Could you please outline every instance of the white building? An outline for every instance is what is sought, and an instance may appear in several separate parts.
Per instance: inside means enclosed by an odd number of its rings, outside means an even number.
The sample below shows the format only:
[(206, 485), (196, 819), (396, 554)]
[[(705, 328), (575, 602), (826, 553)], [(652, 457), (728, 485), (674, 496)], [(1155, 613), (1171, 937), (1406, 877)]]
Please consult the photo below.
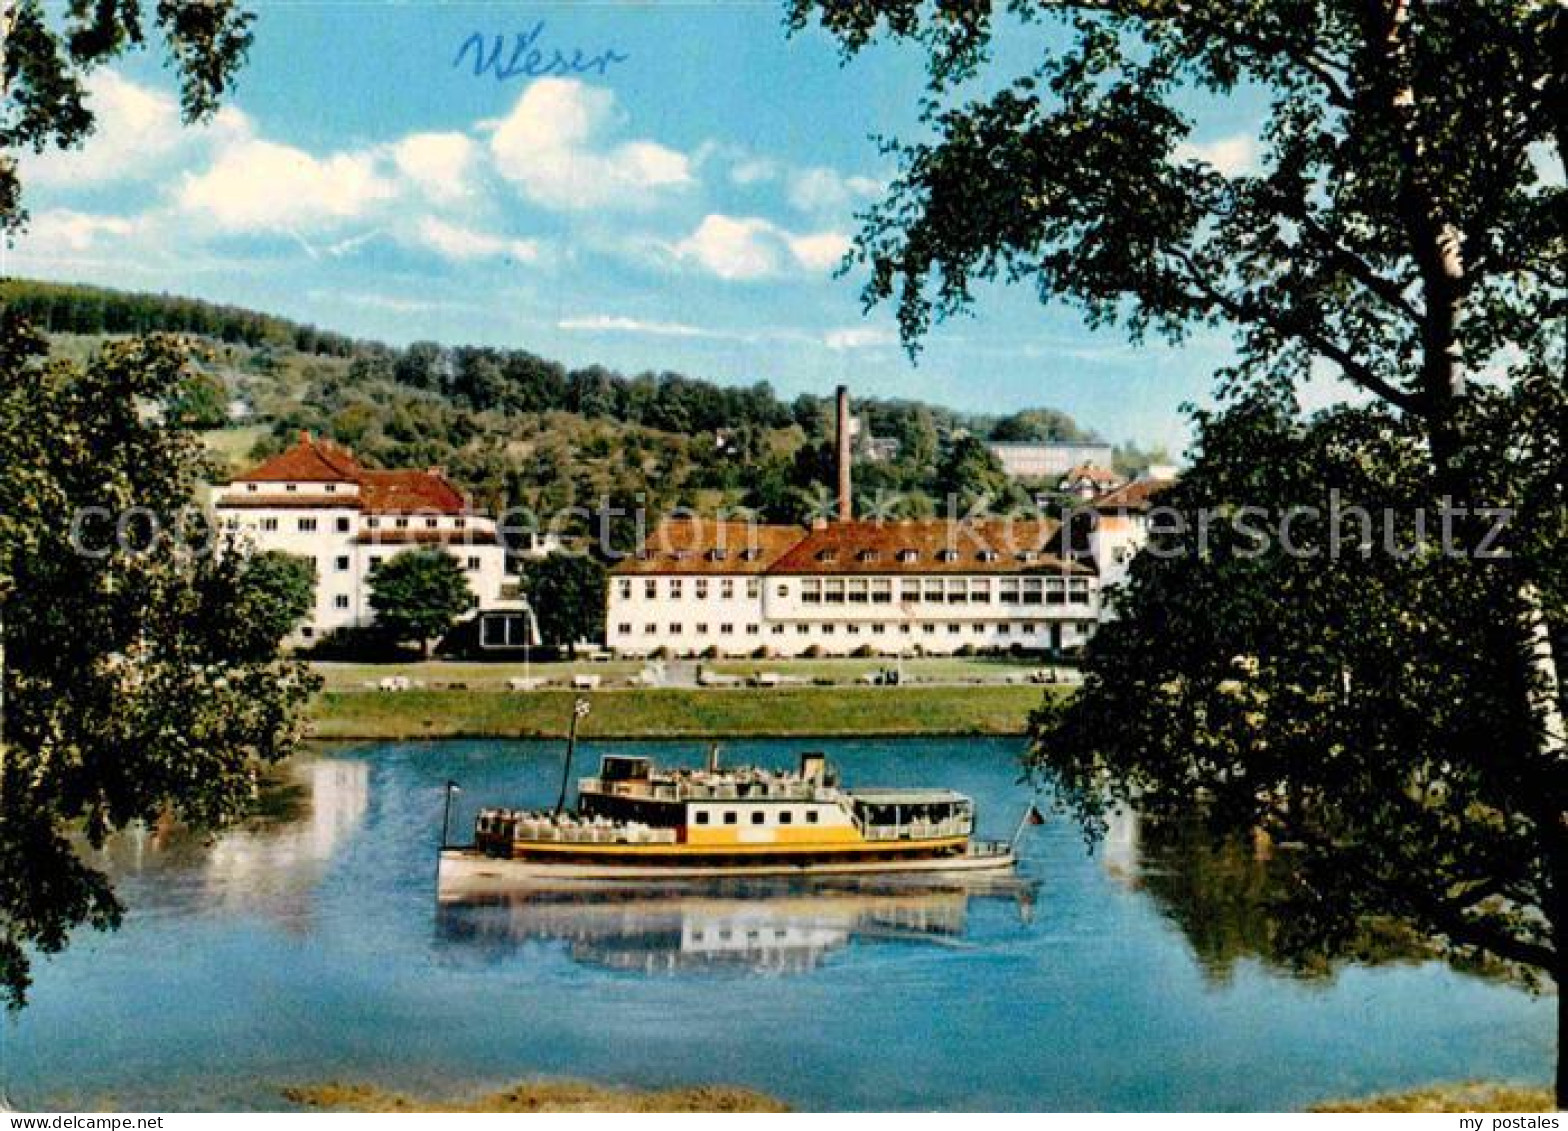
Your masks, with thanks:
[(369, 603), (369, 577), (380, 564), (412, 548), (442, 548), (464, 568), (477, 609), (515, 615), (517, 602), (506, 600), (507, 573), (505, 549), (497, 535), (494, 520), (471, 509), (465, 495), (436, 467), (424, 471), (365, 469), (346, 448), (303, 432), (294, 446), (213, 492), (212, 506), (224, 529), (239, 533), (256, 551), (281, 551), (307, 558), (314, 564), (317, 580), (314, 612), (298, 631), (295, 642), (308, 643), (338, 628), (368, 626), (375, 618)]
[(985, 446), (995, 456), (1008, 476), (1018, 480), (1055, 482), (1079, 465), (1110, 466), (1113, 461), (1112, 445), (1102, 443), (1055, 441), (986, 441)]
[(1097, 578), (1091, 564), (1062, 557), (1059, 524), (1041, 520), (952, 523), (944, 521), (838, 522), (813, 529), (684, 518), (667, 521), (650, 534), (641, 552), (612, 569), (607, 612), (607, 643), (617, 654), (639, 656), (661, 651), (676, 655), (749, 655), (762, 651), (782, 657), (810, 654), (950, 654), (964, 648), (1051, 650), (1076, 648), (1090, 637), (1098, 618)]

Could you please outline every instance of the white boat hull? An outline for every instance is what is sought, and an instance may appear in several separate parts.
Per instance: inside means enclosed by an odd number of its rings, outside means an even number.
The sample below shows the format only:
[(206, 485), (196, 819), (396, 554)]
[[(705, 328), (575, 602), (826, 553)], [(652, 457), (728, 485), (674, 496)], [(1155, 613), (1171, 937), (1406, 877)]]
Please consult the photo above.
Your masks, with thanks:
[(994, 874), (1012, 871), (1017, 861), (1011, 849), (1001, 846), (994, 850), (947, 856), (894, 860), (793, 863), (760, 861), (718, 866), (679, 863), (560, 862), (492, 857), (469, 848), (442, 849), (439, 859), (438, 886), (442, 898), (501, 892), (569, 880), (584, 883), (628, 881), (664, 881), (674, 879), (781, 878), (831, 876)]

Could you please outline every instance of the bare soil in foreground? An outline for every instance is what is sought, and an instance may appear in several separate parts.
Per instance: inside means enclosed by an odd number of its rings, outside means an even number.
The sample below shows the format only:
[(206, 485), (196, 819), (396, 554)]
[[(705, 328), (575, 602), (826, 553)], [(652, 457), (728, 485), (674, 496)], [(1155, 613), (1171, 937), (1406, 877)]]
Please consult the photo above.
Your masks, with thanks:
[[(284, 1089), (284, 1096), (291, 1102), (309, 1107), (356, 1112), (472, 1112), (495, 1113), (534, 1112), (781, 1112), (789, 1109), (774, 1098), (745, 1089), (716, 1086), (700, 1086), (651, 1091), (623, 1090), (574, 1081), (546, 1081), (520, 1084), (498, 1092), (467, 1098), (440, 1100), (409, 1096), (366, 1085), (325, 1084)], [(1313, 1106), (1312, 1112), (1431, 1113), (1534, 1113), (1555, 1111), (1550, 1090), (1474, 1082), (1429, 1087)]]
[(1346, 1113), (1535, 1113), (1556, 1111), (1552, 1094), (1549, 1088), (1531, 1088), (1475, 1082), (1434, 1086), (1402, 1092), (1384, 1094), (1360, 1100), (1338, 1101), (1314, 1106), (1310, 1111)]
[(292, 1103), (315, 1108), (368, 1113), (423, 1112), (516, 1113), (543, 1112), (784, 1112), (789, 1108), (770, 1097), (746, 1089), (716, 1086), (700, 1086), (648, 1091), (623, 1090), (575, 1081), (526, 1082), (497, 1092), (465, 1098), (439, 1100), (405, 1095), (366, 1085), (327, 1084), (285, 1088), (283, 1095)]

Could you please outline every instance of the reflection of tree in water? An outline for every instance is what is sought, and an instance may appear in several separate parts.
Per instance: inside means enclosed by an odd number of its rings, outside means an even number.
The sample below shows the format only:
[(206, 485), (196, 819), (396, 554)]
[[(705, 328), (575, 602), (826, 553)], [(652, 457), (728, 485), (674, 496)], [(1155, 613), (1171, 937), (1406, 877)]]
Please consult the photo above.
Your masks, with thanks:
[[(1130, 876), (1132, 884), (1149, 895), (1158, 911), (1181, 930), (1209, 978), (1218, 983), (1229, 981), (1239, 960), (1251, 959), (1306, 980), (1328, 979), (1346, 964), (1381, 965), (1396, 962), (1420, 962), (1440, 956), (1440, 948), (1402, 924), (1385, 920), (1362, 921), (1330, 946), (1306, 944), (1292, 926), (1312, 899), (1312, 886), (1289, 847), (1273, 846), (1264, 841), (1214, 840), (1198, 819), (1180, 822), (1135, 821), (1136, 865)], [(1467, 971), (1502, 978), (1508, 973), (1500, 967), (1454, 963)]]

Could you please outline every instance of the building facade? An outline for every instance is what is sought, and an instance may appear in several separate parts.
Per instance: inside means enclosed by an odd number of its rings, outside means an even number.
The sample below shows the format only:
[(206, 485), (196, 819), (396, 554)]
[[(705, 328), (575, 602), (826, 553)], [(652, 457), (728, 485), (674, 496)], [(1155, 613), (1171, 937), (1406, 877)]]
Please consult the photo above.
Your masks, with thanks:
[(1099, 443), (1044, 441), (986, 441), (985, 446), (998, 460), (1005, 472), (1014, 480), (1056, 482), (1080, 465), (1109, 467), (1113, 461), (1112, 445)]
[(310, 643), (337, 629), (367, 627), (376, 617), (369, 603), (369, 578), (384, 561), (411, 549), (441, 549), (455, 557), (467, 577), (476, 610), (511, 610), (517, 603), (506, 599), (510, 583), (505, 549), (497, 535), (494, 520), (471, 509), (465, 496), (438, 467), (424, 470), (382, 470), (365, 468), (343, 447), (303, 432), (294, 446), (214, 491), (211, 504), (222, 529), (235, 534), (257, 551), (281, 551), (311, 560), (316, 572), (315, 604), (310, 616), (296, 633), (295, 643)]
[(1087, 641), (1099, 617), (1097, 579), (1092, 563), (1063, 556), (1060, 524), (1042, 520), (957, 523), (944, 521), (838, 522), (812, 529), (683, 518), (665, 522), (650, 534), (640, 553), (611, 570), (607, 620), (607, 645), (620, 655), (847, 655), (859, 652), (894, 656), (997, 649), (1070, 650)]

